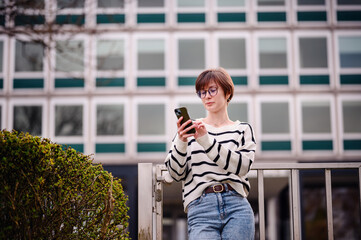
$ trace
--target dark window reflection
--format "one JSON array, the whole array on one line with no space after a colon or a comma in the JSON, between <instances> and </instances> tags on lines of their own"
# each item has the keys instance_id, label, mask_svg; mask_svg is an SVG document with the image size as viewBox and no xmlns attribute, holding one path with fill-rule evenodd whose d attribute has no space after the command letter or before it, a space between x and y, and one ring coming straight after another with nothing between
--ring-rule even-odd
<instances>
[{"instance_id":1,"label":"dark window reflection","mask_svg":"<svg viewBox=\"0 0 361 240\"><path fill-rule=\"evenodd\" d=\"M119 105L113 104L115 105L98 105L97 108L97 135L123 135L124 133L124 107L123 105Z\"/></svg>"},{"instance_id":2,"label":"dark window reflection","mask_svg":"<svg viewBox=\"0 0 361 240\"><path fill-rule=\"evenodd\" d=\"M42 121L42 107L40 106L15 106L14 109L13 128L18 131L27 132L28 132L33 135L41 135Z\"/></svg>"},{"instance_id":3,"label":"dark window reflection","mask_svg":"<svg viewBox=\"0 0 361 240\"><path fill-rule=\"evenodd\" d=\"M80 105L68 106L64 106L58 105L60 106L56 106L55 113L55 135L58 136L81 136L83 133L83 107Z\"/></svg>"},{"instance_id":4,"label":"dark window reflection","mask_svg":"<svg viewBox=\"0 0 361 240\"><path fill-rule=\"evenodd\" d=\"M37 43L29 42L24 42L17 40L16 43L15 69L16 72L22 72L26 71L35 72L43 71L43 64L44 48L41 44Z\"/></svg>"}]
</instances>

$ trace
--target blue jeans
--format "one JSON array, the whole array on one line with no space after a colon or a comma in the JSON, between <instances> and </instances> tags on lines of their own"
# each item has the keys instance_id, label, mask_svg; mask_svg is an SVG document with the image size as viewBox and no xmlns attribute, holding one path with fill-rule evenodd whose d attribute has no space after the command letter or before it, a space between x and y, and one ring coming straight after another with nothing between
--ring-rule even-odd
<instances>
[{"instance_id":1,"label":"blue jeans","mask_svg":"<svg viewBox=\"0 0 361 240\"><path fill-rule=\"evenodd\" d=\"M202 196L192 201L188 207L188 240L253 240L255 231L254 214L252 209L247 199L243 197L234 191L227 191L229 192L201 194Z\"/></svg>"}]
</instances>

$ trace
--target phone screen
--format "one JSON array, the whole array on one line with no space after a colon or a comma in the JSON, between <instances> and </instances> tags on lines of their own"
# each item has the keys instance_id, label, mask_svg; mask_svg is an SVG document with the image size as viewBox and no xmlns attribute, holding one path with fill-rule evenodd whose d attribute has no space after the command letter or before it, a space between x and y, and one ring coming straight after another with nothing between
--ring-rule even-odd
<instances>
[{"instance_id":1,"label":"phone screen","mask_svg":"<svg viewBox=\"0 0 361 240\"><path fill-rule=\"evenodd\" d=\"M182 124L190 119L187 109L184 107L179 107L181 108L177 108L174 110L176 115L178 119L183 116L183 118L181 122L181 124ZM187 134L195 133L195 129L192 129L188 131ZM187 125L186 128L190 127L192 125L191 123Z\"/></svg>"}]
</instances>

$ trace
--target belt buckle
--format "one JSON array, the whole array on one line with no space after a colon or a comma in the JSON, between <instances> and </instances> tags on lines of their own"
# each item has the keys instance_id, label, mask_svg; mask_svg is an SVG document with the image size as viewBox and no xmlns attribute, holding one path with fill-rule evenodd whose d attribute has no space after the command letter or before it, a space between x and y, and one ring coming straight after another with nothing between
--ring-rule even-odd
<instances>
[{"instance_id":1,"label":"belt buckle","mask_svg":"<svg viewBox=\"0 0 361 240\"><path fill-rule=\"evenodd\" d=\"M219 184L212 186L213 192L216 193L220 193L224 191L224 187L223 184ZM216 190L217 185L218 186L221 186L221 190Z\"/></svg>"}]
</instances>

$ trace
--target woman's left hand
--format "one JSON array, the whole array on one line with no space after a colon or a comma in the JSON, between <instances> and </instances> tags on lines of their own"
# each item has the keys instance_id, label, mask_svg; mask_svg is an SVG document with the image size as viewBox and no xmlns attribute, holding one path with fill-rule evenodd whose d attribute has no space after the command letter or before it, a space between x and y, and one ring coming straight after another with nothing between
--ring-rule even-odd
<instances>
[{"instance_id":1,"label":"woman's left hand","mask_svg":"<svg viewBox=\"0 0 361 240\"><path fill-rule=\"evenodd\" d=\"M199 138L205 135L206 133L207 135L207 131L205 125L200 121L195 121L197 122L192 123L196 125L196 132L194 136L195 139Z\"/></svg>"}]
</instances>

